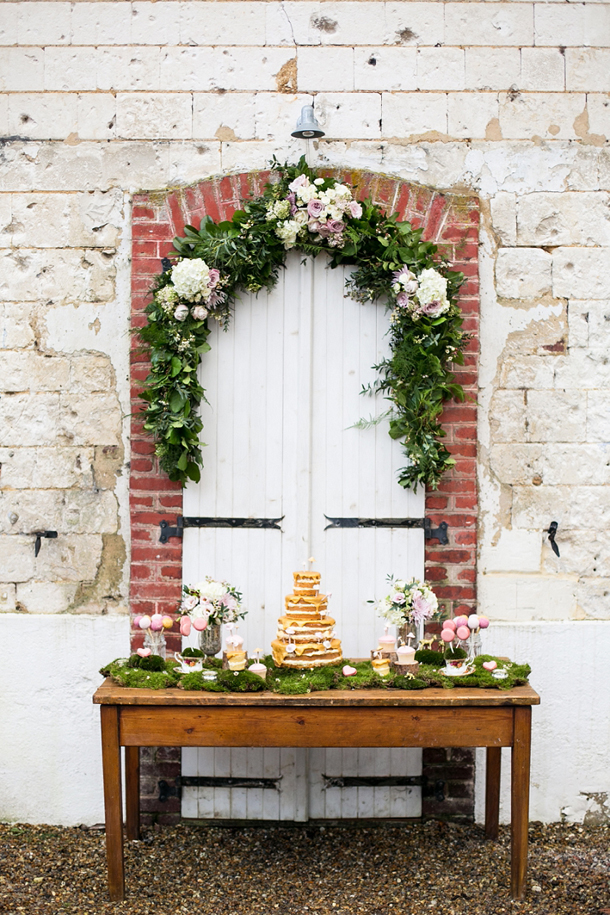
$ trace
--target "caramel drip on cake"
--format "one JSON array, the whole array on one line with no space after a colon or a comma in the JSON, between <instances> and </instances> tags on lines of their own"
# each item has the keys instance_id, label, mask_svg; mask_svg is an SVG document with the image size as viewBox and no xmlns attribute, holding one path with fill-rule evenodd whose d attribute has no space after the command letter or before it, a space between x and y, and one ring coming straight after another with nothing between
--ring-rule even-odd
<instances>
[{"instance_id":1,"label":"caramel drip on cake","mask_svg":"<svg viewBox=\"0 0 610 915\"><path fill-rule=\"evenodd\" d=\"M327 616L327 597L319 593L320 581L320 572L307 572L295 572L293 593L285 597L285 615L279 618L277 636L272 643L272 655L276 665L299 669L313 668L336 663L342 659L341 641L335 637L335 620Z\"/></svg>"}]
</instances>

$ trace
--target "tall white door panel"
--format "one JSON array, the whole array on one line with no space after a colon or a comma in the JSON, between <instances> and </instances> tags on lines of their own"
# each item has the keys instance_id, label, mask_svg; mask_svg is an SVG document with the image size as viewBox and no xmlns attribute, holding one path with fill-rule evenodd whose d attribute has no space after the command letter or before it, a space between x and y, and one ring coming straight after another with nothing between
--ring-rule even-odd
<instances>
[{"instance_id":1,"label":"tall white door panel","mask_svg":"<svg viewBox=\"0 0 610 915\"><path fill-rule=\"evenodd\" d=\"M404 492L395 479L402 462L401 447L389 438L386 421L366 429L353 428L361 417L378 415L388 408L382 396L364 397L359 391L376 377L372 367L388 352L388 315L383 306L361 305L344 295L345 270L328 270L325 257L311 260L292 254L273 292L242 296L227 333L215 328L199 374L209 402L202 405L204 461L201 483L186 487L184 515L218 518L282 518L281 529L186 528L184 532L184 581L194 584L206 575L231 581L243 591L248 614L240 628L250 652L259 646L267 654L295 571L312 555L322 575L323 590L332 593L330 605L347 658L367 656L381 628L368 601L385 593L387 573L423 576L423 534L422 530L330 527L328 518L398 518L423 516L423 493ZM183 752L183 775L280 778L278 790L259 788L184 788L183 816L237 819L305 819L315 817L417 816L420 811L419 789L390 787L329 788L322 776L419 774L421 755L419 750L199 750Z\"/></svg>"}]
</instances>

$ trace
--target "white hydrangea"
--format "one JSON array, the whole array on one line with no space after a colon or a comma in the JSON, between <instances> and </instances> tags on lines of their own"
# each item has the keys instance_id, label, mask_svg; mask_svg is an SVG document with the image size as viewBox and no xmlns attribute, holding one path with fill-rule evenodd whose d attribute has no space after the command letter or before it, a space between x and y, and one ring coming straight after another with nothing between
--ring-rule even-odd
<instances>
[{"instance_id":1,"label":"white hydrangea","mask_svg":"<svg viewBox=\"0 0 610 915\"><path fill-rule=\"evenodd\" d=\"M180 261L172 268L171 275L172 282L180 298L189 301L194 302L209 298L210 291L210 269L202 258L187 258Z\"/></svg>"},{"instance_id":2,"label":"white hydrangea","mask_svg":"<svg viewBox=\"0 0 610 915\"><path fill-rule=\"evenodd\" d=\"M286 220L286 221L278 225L276 229L276 233L283 242L286 249L293 247L296 243L297 235L301 227L299 223L295 220Z\"/></svg>"},{"instance_id":3,"label":"white hydrangea","mask_svg":"<svg viewBox=\"0 0 610 915\"><path fill-rule=\"evenodd\" d=\"M422 271L419 277L419 287L416 294L417 299L421 305L426 305L432 302L439 302L442 307L442 311L446 310L449 306L449 302L447 298L447 280L431 267Z\"/></svg>"},{"instance_id":4,"label":"white hydrangea","mask_svg":"<svg viewBox=\"0 0 610 915\"><path fill-rule=\"evenodd\" d=\"M196 585L196 589L200 592L202 598L207 599L211 601L220 599L226 592L227 588L225 584L214 580L206 580Z\"/></svg>"},{"instance_id":5,"label":"white hydrangea","mask_svg":"<svg viewBox=\"0 0 610 915\"><path fill-rule=\"evenodd\" d=\"M285 219L289 217L291 213L291 208L289 200L279 200L270 205L267 211L267 220L276 219Z\"/></svg>"}]
</instances>

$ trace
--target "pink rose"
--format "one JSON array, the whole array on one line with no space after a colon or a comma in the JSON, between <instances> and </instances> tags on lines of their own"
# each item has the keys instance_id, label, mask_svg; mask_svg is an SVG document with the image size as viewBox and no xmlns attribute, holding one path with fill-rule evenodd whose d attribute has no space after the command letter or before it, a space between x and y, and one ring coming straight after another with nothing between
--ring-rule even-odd
<instances>
[{"instance_id":1,"label":"pink rose","mask_svg":"<svg viewBox=\"0 0 610 915\"><path fill-rule=\"evenodd\" d=\"M299 187L304 186L308 186L309 182L308 178L304 175L300 175L292 181L289 186L289 190L294 192Z\"/></svg>"},{"instance_id":2,"label":"pink rose","mask_svg":"<svg viewBox=\"0 0 610 915\"><path fill-rule=\"evenodd\" d=\"M362 214L362 206L356 201L351 200L348 206L348 210L353 218L360 218Z\"/></svg>"},{"instance_id":3,"label":"pink rose","mask_svg":"<svg viewBox=\"0 0 610 915\"><path fill-rule=\"evenodd\" d=\"M216 286L220 278L220 272L215 268L211 268L209 271L209 285L212 289Z\"/></svg>"},{"instance_id":4,"label":"pink rose","mask_svg":"<svg viewBox=\"0 0 610 915\"><path fill-rule=\"evenodd\" d=\"M319 224L318 230L317 231L323 238L327 238L333 233L329 224Z\"/></svg>"},{"instance_id":5,"label":"pink rose","mask_svg":"<svg viewBox=\"0 0 610 915\"><path fill-rule=\"evenodd\" d=\"M345 228L345 223L339 220L330 220L328 224L332 233L337 234L343 232Z\"/></svg>"},{"instance_id":6,"label":"pink rose","mask_svg":"<svg viewBox=\"0 0 610 915\"><path fill-rule=\"evenodd\" d=\"M191 309L191 313L193 318L198 321L203 320L208 317L208 311L206 307L200 306L196 306Z\"/></svg>"},{"instance_id":7,"label":"pink rose","mask_svg":"<svg viewBox=\"0 0 610 915\"><path fill-rule=\"evenodd\" d=\"M400 292L396 298L396 302L399 307L407 307L409 303L409 296L404 292Z\"/></svg>"},{"instance_id":8,"label":"pink rose","mask_svg":"<svg viewBox=\"0 0 610 915\"><path fill-rule=\"evenodd\" d=\"M405 597L404 593L400 592L395 592L392 596L392 602L401 605L405 603Z\"/></svg>"},{"instance_id":9,"label":"pink rose","mask_svg":"<svg viewBox=\"0 0 610 915\"><path fill-rule=\"evenodd\" d=\"M320 223L316 220L310 220L307 225L310 232L314 233L318 233L320 228Z\"/></svg>"},{"instance_id":10,"label":"pink rose","mask_svg":"<svg viewBox=\"0 0 610 915\"><path fill-rule=\"evenodd\" d=\"M325 208L324 204L320 201L315 199L311 199L307 205L307 211L310 217L315 219L321 215Z\"/></svg>"},{"instance_id":11,"label":"pink rose","mask_svg":"<svg viewBox=\"0 0 610 915\"><path fill-rule=\"evenodd\" d=\"M438 300L434 300L420 306L419 310L420 314L430 316L435 316L441 313L444 309L444 305Z\"/></svg>"},{"instance_id":12,"label":"pink rose","mask_svg":"<svg viewBox=\"0 0 610 915\"><path fill-rule=\"evenodd\" d=\"M185 321L189 313L189 309L185 304L181 304L177 306L174 312L174 318L178 321L182 322Z\"/></svg>"},{"instance_id":13,"label":"pink rose","mask_svg":"<svg viewBox=\"0 0 610 915\"><path fill-rule=\"evenodd\" d=\"M291 207L291 215L294 216L297 211L296 200L296 196L293 192L286 197L289 202Z\"/></svg>"}]
</instances>

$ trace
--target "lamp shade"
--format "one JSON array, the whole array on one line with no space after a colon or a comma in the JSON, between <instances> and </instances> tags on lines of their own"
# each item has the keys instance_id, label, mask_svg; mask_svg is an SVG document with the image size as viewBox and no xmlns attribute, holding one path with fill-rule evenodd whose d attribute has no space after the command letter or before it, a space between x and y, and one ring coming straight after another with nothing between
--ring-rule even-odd
<instances>
[{"instance_id":1,"label":"lamp shade","mask_svg":"<svg viewBox=\"0 0 610 915\"><path fill-rule=\"evenodd\" d=\"M325 135L314 115L314 111L313 106L308 105L303 107L300 115L297 121L296 128L291 135L295 137L310 139L311 138L321 137Z\"/></svg>"}]
</instances>

